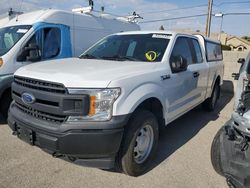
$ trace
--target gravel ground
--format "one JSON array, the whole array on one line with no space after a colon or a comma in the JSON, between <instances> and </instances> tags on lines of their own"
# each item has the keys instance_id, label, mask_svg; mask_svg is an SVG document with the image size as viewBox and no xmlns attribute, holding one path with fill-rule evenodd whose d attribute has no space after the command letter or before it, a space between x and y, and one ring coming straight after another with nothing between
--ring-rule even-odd
<instances>
[{"instance_id":1,"label":"gravel ground","mask_svg":"<svg viewBox=\"0 0 250 188\"><path fill-rule=\"evenodd\" d=\"M152 166L152 169L144 175L136 178L127 176L123 174L79 166L67 162L59 159L56 159L36 147L32 147L13 136L9 128L3 120L0 120L0 188L28 187L30 188L37 187L91 187L95 188L106 187L112 188L129 187L133 188L142 187L186 188L195 188L197 187L204 188L208 187L221 188L227 187L225 179L217 174L213 169L210 160L210 149L213 138L218 130L230 117L233 107L233 94L229 91L232 90L232 82L228 81L224 84L227 85L227 89L222 92L222 96L217 111L210 113L204 112L199 106L193 110L169 125L161 135L157 156Z\"/></svg>"}]
</instances>

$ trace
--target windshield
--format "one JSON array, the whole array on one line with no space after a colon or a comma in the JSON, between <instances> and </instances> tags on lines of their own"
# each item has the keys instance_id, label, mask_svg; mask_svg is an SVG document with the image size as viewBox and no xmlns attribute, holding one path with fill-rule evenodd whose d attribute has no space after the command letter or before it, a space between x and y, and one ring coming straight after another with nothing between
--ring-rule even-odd
<instances>
[{"instance_id":1,"label":"windshield","mask_svg":"<svg viewBox=\"0 0 250 188\"><path fill-rule=\"evenodd\" d=\"M31 27L31 26L24 25L22 26L14 26L2 28L0 28L0 56L1 56L7 53L27 32Z\"/></svg>"},{"instance_id":2,"label":"windshield","mask_svg":"<svg viewBox=\"0 0 250 188\"><path fill-rule=\"evenodd\" d=\"M135 35L113 35L105 38L84 53L79 58L94 59L104 59L109 60L128 61L132 61L155 62L159 62L161 61L165 51L169 42L170 35L162 34L139 34Z\"/></svg>"}]
</instances>

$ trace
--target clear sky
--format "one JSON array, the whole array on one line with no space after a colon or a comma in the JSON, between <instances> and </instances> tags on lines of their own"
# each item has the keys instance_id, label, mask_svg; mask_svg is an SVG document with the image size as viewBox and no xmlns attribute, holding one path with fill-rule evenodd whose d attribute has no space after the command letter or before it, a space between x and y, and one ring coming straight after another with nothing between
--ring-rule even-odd
<instances>
[{"instance_id":1,"label":"clear sky","mask_svg":"<svg viewBox=\"0 0 250 188\"><path fill-rule=\"evenodd\" d=\"M142 22L144 21L182 17L205 14L207 13L207 6L208 0L133 0L94 0L96 10L100 10L100 6L105 6L105 11L120 15L127 15L135 11L140 14L144 18ZM41 8L55 8L67 10L78 7L87 5L89 1L85 0L45 0L41 1L37 0L0 0L0 14L6 13L9 8L20 9L25 12ZM187 29L204 31L205 29L206 15L201 17L189 18L147 23L140 23L141 29L158 29L162 24L165 29ZM246 35L250 37L250 14L249 15L227 16L223 16L223 25L222 30L230 34L242 36ZM244 0L214 0L213 13L223 12L221 13L250 13L250 1ZM221 18L213 17L211 28L212 32L219 32L220 30ZM192 7L197 6L199 7L184 9L179 8Z\"/></svg>"}]
</instances>

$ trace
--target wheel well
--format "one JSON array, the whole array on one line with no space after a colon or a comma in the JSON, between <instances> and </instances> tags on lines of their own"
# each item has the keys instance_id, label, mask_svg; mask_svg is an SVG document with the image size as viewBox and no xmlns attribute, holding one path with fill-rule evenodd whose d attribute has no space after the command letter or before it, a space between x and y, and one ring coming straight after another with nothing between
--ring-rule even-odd
<instances>
[{"instance_id":1,"label":"wheel well","mask_svg":"<svg viewBox=\"0 0 250 188\"><path fill-rule=\"evenodd\" d=\"M220 84L221 80L220 76L219 75L216 79L215 84L217 83Z\"/></svg>"},{"instance_id":2,"label":"wheel well","mask_svg":"<svg viewBox=\"0 0 250 188\"><path fill-rule=\"evenodd\" d=\"M144 109L149 111L153 113L156 117L158 121L160 127L158 128L162 128L165 127L165 119L163 115L163 107L160 101L156 98L150 98L146 100L141 103L136 109L136 110L140 109Z\"/></svg>"},{"instance_id":3,"label":"wheel well","mask_svg":"<svg viewBox=\"0 0 250 188\"><path fill-rule=\"evenodd\" d=\"M0 102L3 98L4 100L4 97L9 96L11 97L11 88L10 87L6 89L5 90L2 94L1 99L0 97Z\"/></svg>"}]
</instances>

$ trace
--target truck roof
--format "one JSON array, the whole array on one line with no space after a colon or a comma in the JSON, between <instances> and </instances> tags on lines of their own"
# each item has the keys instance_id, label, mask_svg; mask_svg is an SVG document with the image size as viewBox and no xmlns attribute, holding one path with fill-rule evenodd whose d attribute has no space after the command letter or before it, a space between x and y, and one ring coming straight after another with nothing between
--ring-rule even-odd
<instances>
[{"instance_id":1,"label":"truck roof","mask_svg":"<svg viewBox=\"0 0 250 188\"><path fill-rule=\"evenodd\" d=\"M153 34L173 35L171 36L179 35L194 36L200 39L201 39L212 42L216 43L220 43L220 41L209 38L204 36L200 34L192 34L194 35L185 33L171 31L165 30L143 30L145 31L139 30L141 31L130 31L119 33L117 34L120 35L128 35L145 34L150 34L155 33Z\"/></svg>"}]
</instances>

